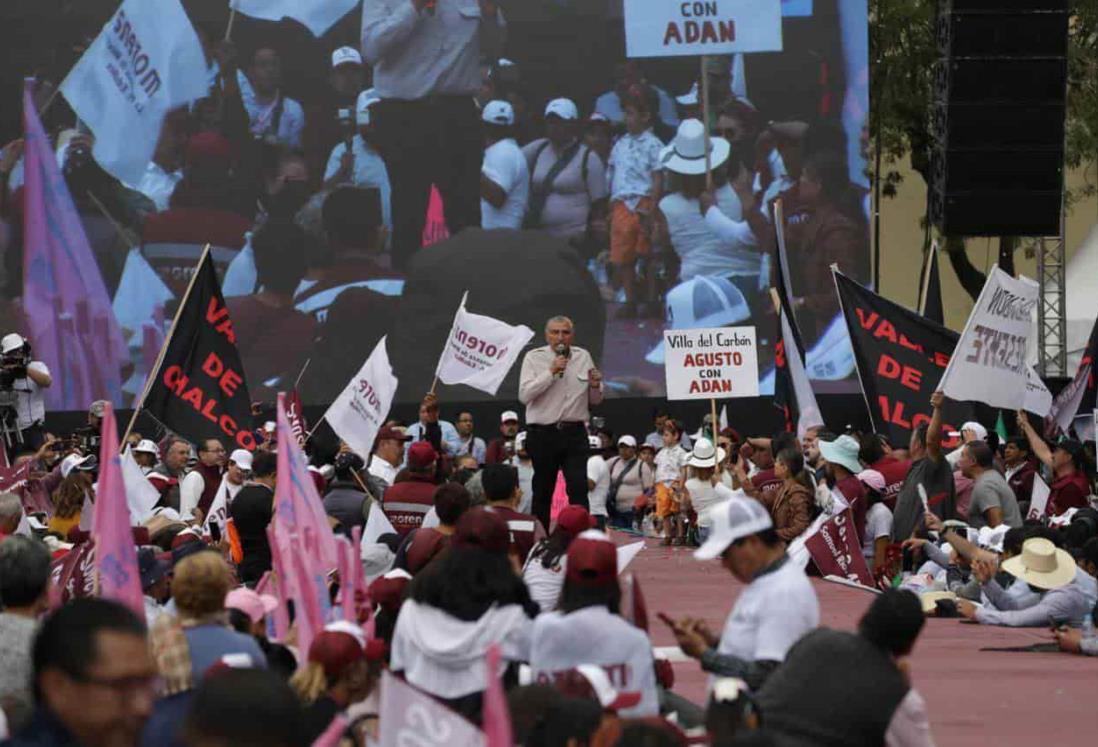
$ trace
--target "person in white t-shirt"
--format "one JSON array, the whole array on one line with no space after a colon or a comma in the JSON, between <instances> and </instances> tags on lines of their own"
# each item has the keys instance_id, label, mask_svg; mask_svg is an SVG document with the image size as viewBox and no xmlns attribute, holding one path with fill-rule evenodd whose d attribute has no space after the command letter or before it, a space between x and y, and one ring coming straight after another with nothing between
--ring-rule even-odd
<instances>
[{"instance_id":1,"label":"person in white t-shirt","mask_svg":"<svg viewBox=\"0 0 1098 747\"><path fill-rule=\"evenodd\" d=\"M819 604L815 593L801 566L788 560L783 543L774 530L770 515L760 502L747 498L733 498L711 510L712 525L708 540L693 554L697 560L720 559L723 567L747 586L740 593L719 637L710 630L704 621L695 619L667 620L684 654L700 661L703 670L720 677L736 677L744 680L752 690L757 690L784 659L787 652L796 641L819 625Z\"/></svg>"},{"instance_id":2,"label":"person in white t-shirt","mask_svg":"<svg viewBox=\"0 0 1098 747\"><path fill-rule=\"evenodd\" d=\"M556 523L550 535L536 544L527 557L522 574L532 599L543 612L556 610L564 582L567 563L566 553L573 540L581 533L594 527L594 518L582 506L570 505L562 509L557 518Z\"/></svg>"},{"instance_id":3,"label":"person in white t-shirt","mask_svg":"<svg viewBox=\"0 0 1098 747\"><path fill-rule=\"evenodd\" d=\"M527 206L529 187L529 173L526 159L513 136L515 117L512 105L508 101L494 100L487 103L482 112L487 147L484 154L481 176L481 224L483 229L496 229L500 228L521 229Z\"/></svg>"},{"instance_id":4,"label":"person in white t-shirt","mask_svg":"<svg viewBox=\"0 0 1098 747\"><path fill-rule=\"evenodd\" d=\"M600 530L604 530L608 519L608 514L606 502L610 484L609 471L606 461L601 454L601 439L597 436L588 436L592 455L588 457L587 470L588 496L591 514Z\"/></svg>"},{"instance_id":5,"label":"person in white t-shirt","mask_svg":"<svg viewBox=\"0 0 1098 747\"><path fill-rule=\"evenodd\" d=\"M598 665L606 672L612 685L621 693L640 693L639 701L634 707L620 709L622 718L657 716L659 707L652 647L647 634L618 615L621 595L617 571L616 547L605 534L596 530L589 530L580 534L568 548L565 576L558 610L543 613L535 619L531 635L530 662L535 682L551 683L583 664Z\"/></svg>"},{"instance_id":6,"label":"person in white t-shirt","mask_svg":"<svg viewBox=\"0 0 1098 747\"><path fill-rule=\"evenodd\" d=\"M866 490L866 499L867 507L864 532L862 539L863 555L871 571L883 566L886 561L887 548L890 543L893 516L891 511L882 500L887 487L887 482L882 473L876 470L868 469L857 474L857 478L861 481Z\"/></svg>"}]
</instances>

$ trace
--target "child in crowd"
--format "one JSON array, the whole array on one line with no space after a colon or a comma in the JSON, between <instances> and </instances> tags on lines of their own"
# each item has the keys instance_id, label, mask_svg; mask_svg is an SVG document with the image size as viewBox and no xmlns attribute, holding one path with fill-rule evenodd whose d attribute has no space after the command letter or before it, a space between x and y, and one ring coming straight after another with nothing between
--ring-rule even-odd
<instances>
[{"instance_id":1,"label":"child in crowd","mask_svg":"<svg viewBox=\"0 0 1098 747\"><path fill-rule=\"evenodd\" d=\"M620 313L624 318L637 317L638 308L636 266L638 259L647 256L650 250L650 217L654 204L656 174L660 167L659 156L664 144L652 131L653 113L654 109L651 90L643 86L632 86L624 103L624 115L627 131L617 142L610 153L608 175L611 191L611 217L610 258L615 276L614 281L624 289L625 304Z\"/></svg>"},{"instance_id":2,"label":"child in crowd","mask_svg":"<svg viewBox=\"0 0 1098 747\"><path fill-rule=\"evenodd\" d=\"M661 523L661 527L664 538L662 545L682 544L684 528L681 519L681 498L684 468L690 457L689 453L680 445L683 427L678 421L668 419L662 433L663 447L655 456L656 472L656 514Z\"/></svg>"}]
</instances>

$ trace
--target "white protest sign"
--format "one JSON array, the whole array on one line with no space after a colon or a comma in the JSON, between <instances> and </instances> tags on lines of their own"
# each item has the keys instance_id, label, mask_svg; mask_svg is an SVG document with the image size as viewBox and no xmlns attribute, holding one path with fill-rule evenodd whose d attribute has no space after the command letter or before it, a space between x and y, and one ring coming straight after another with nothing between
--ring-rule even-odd
<instances>
[{"instance_id":1,"label":"white protest sign","mask_svg":"<svg viewBox=\"0 0 1098 747\"><path fill-rule=\"evenodd\" d=\"M283 18L292 18L306 27L317 37L323 36L329 29L358 5L361 0L230 0L229 4L230 8L242 14L253 18L278 22Z\"/></svg>"},{"instance_id":2,"label":"white protest sign","mask_svg":"<svg viewBox=\"0 0 1098 747\"><path fill-rule=\"evenodd\" d=\"M627 57L648 57L718 55L746 52L782 51L781 0L694 0L686 2L679 0L624 0L624 15Z\"/></svg>"},{"instance_id":3,"label":"white protest sign","mask_svg":"<svg viewBox=\"0 0 1098 747\"><path fill-rule=\"evenodd\" d=\"M1029 512L1026 519L1040 519L1045 516L1050 495L1050 488L1040 476L1036 474L1034 475Z\"/></svg>"},{"instance_id":4,"label":"white protest sign","mask_svg":"<svg viewBox=\"0 0 1098 747\"><path fill-rule=\"evenodd\" d=\"M620 575L624 572L626 568L645 546L644 540L638 542L622 545L617 547L617 554L618 574Z\"/></svg>"},{"instance_id":5,"label":"white protest sign","mask_svg":"<svg viewBox=\"0 0 1098 747\"><path fill-rule=\"evenodd\" d=\"M758 357L754 327L722 327L705 329L669 330L664 331L666 391L668 400L685 400L758 396Z\"/></svg>"},{"instance_id":6,"label":"white protest sign","mask_svg":"<svg viewBox=\"0 0 1098 747\"><path fill-rule=\"evenodd\" d=\"M383 747L480 747L486 743L480 730L459 715L385 670L381 677L379 720L380 730L377 744Z\"/></svg>"},{"instance_id":7,"label":"white protest sign","mask_svg":"<svg viewBox=\"0 0 1098 747\"><path fill-rule=\"evenodd\" d=\"M1031 317L1038 300L1038 283L1023 277L1015 279L995 266L992 270L978 299L938 387L947 396L957 401L976 401L1003 409L1016 410L1025 406L1027 395L1027 345L1031 330Z\"/></svg>"},{"instance_id":8,"label":"white protest sign","mask_svg":"<svg viewBox=\"0 0 1098 747\"><path fill-rule=\"evenodd\" d=\"M1026 368L1026 391L1023 409L1028 412L1033 412L1043 417L1048 415L1052 407L1053 396L1032 365Z\"/></svg>"},{"instance_id":9,"label":"white protest sign","mask_svg":"<svg viewBox=\"0 0 1098 747\"><path fill-rule=\"evenodd\" d=\"M353 450L365 458L371 453L376 435L389 412L399 382L393 374L387 353L386 338L382 337L373 351L358 373L352 378L343 391L333 402L324 416L338 436L348 443Z\"/></svg>"},{"instance_id":10,"label":"white protest sign","mask_svg":"<svg viewBox=\"0 0 1098 747\"><path fill-rule=\"evenodd\" d=\"M93 154L100 166L126 184L136 185L141 179L154 153L164 117L169 110L206 96L209 86L206 60L198 37L179 0L125 0L62 83L60 90L78 117L95 135Z\"/></svg>"},{"instance_id":11,"label":"white protest sign","mask_svg":"<svg viewBox=\"0 0 1098 747\"><path fill-rule=\"evenodd\" d=\"M130 449L126 448L121 456L120 463L132 525L140 525L149 518L154 507L160 499L160 494L156 487L148 480L135 460Z\"/></svg>"},{"instance_id":12,"label":"white protest sign","mask_svg":"<svg viewBox=\"0 0 1098 747\"><path fill-rule=\"evenodd\" d=\"M487 316L466 312L464 297L455 317L450 335L445 344L435 373L441 382L448 385L464 384L494 396L522 350L533 337L535 332L524 325L514 326Z\"/></svg>"}]
</instances>

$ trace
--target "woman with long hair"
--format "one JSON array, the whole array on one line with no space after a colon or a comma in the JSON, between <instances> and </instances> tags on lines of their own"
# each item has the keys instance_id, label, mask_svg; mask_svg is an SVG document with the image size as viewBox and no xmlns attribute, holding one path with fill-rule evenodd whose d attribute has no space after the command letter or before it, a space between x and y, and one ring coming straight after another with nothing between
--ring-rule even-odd
<instances>
[{"instance_id":1,"label":"woman with long hair","mask_svg":"<svg viewBox=\"0 0 1098 747\"><path fill-rule=\"evenodd\" d=\"M523 569L523 579L533 600L543 612L556 609L563 583L567 560L566 552L576 536L595 525L593 517L581 506L571 505L564 508L558 516L556 526L550 535L534 546L529 555Z\"/></svg>"},{"instance_id":2,"label":"woman with long hair","mask_svg":"<svg viewBox=\"0 0 1098 747\"><path fill-rule=\"evenodd\" d=\"M783 482L778 490L763 492L761 499L771 513L775 531L782 540L789 542L804 532L812 521L813 492L810 482L804 470L803 456L799 450L791 448L780 450L777 455L774 468L775 476Z\"/></svg>"},{"instance_id":3,"label":"woman with long hair","mask_svg":"<svg viewBox=\"0 0 1098 747\"><path fill-rule=\"evenodd\" d=\"M83 507L87 499L95 501L94 472L97 466L97 459L93 456L81 457L76 454L71 454L62 461L60 470L63 478L53 495L54 512L47 525L48 532L58 535L64 541L72 529L80 525Z\"/></svg>"},{"instance_id":4,"label":"woman with long hair","mask_svg":"<svg viewBox=\"0 0 1098 747\"><path fill-rule=\"evenodd\" d=\"M519 662L529 659L529 639L533 618L540 611L509 560L510 534L507 524L498 513L478 507L463 513L456 526L449 549L424 568L409 585L407 600L402 605L393 634L390 663L393 672L402 672L406 680L475 723L480 723L482 700L488 674L484 658L490 645L498 644L504 661Z\"/></svg>"},{"instance_id":5,"label":"woman with long hair","mask_svg":"<svg viewBox=\"0 0 1098 747\"><path fill-rule=\"evenodd\" d=\"M618 580L616 547L607 535L596 530L586 530L572 542L567 553L567 567L558 610L543 613L534 621L529 660L535 681L553 682L581 664L592 664L602 667L621 694L636 696L633 707L621 708L621 716L628 718L658 715L658 698L651 643L646 633L620 616L621 590Z\"/></svg>"}]
</instances>

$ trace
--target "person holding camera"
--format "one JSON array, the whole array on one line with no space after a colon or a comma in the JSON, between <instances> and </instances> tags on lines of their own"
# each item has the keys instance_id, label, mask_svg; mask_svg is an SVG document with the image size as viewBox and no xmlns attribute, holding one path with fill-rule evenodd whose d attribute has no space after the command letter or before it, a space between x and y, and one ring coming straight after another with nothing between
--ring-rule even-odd
<instances>
[{"instance_id":1,"label":"person holding camera","mask_svg":"<svg viewBox=\"0 0 1098 747\"><path fill-rule=\"evenodd\" d=\"M51 387L52 377L44 362L32 360L30 342L17 333L9 333L0 340L0 396L9 395L15 422L5 413L5 441L10 459L16 452L22 450L37 450L45 441L44 421L45 417L45 402L42 390Z\"/></svg>"}]
</instances>

